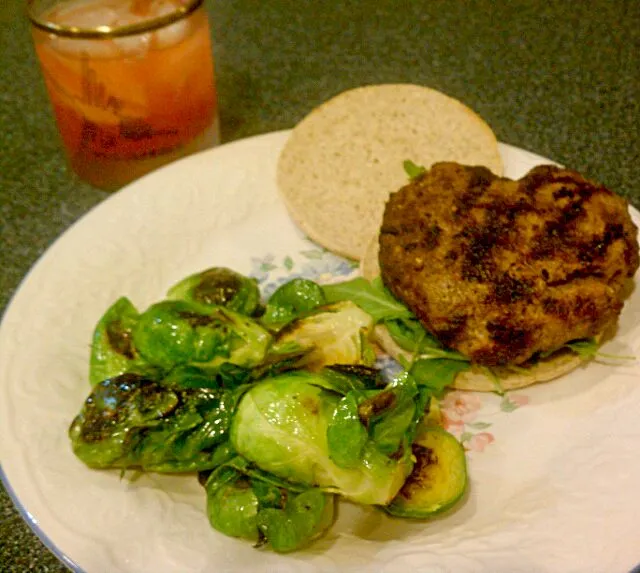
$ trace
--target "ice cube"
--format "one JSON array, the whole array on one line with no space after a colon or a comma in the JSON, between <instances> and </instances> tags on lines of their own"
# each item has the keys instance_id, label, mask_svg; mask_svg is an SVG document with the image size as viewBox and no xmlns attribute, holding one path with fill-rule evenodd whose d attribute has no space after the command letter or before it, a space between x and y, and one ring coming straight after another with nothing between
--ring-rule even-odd
<instances>
[{"instance_id":1,"label":"ice cube","mask_svg":"<svg viewBox=\"0 0 640 573\"><path fill-rule=\"evenodd\" d=\"M156 47L162 49L172 46L183 40L189 32L190 26L188 20L181 20L156 31L155 44Z\"/></svg>"},{"instance_id":2,"label":"ice cube","mask_svg":"<svg viewBox=\"0 0 640 573\"><path fill-rule=\"evenodd\" d=\"M145 56L148 52L152 37L152 33L145 33L129 36L125 36L113 38L113 42L117 49L120 56L141 58Z\"/></svg>"},{"instance_id":3,"label":"ice cube","mask_svg":"<svg viewBox=\"0 0 640 573\"><path fill-rule=\"evenodd\" d=\"M121 27L137 24L150 18L145 9L141 11L136 2L126 2L122 1L118 3L116 26Z\"/></svg>"},{"instance_id":4,"label":"ice cube","mask_svg":"<svg viewBox=\"0 0 640 573\"><path fill-rule=\"evenodd\" d=\"M116 24L118 13L114 8L106 5L102 2L94 0L89 0L82 2L75 2L65 5L56 11L50 14L50 19L60 24L67 26L74 26L86 29L93 29L102 26L112 26Z\"/></svg>"},{"instance_id":5,"label":"ice cube","mask_svg":"<svg viewBox=\"0 0 640 573\"><path fill-rule=\"evenodd\" d=\"M172 2L160 0L159 2L154 2L153 11L154 17L160 17L165 16L171 14L177 10L176 4Z\"/></svg>"},{"instance_id":6,"label":"ice cube","mask_svg":"<svg viewBox=\"0 0 640 573\"><path fill-rule=\"evenodd\" d=\"M51 47L58 52L67 56L78 58L87 57L91 59L100 59L117 57L119 53L117 49L111 41L107 39L97 39L95 40L59 37L51 35Z\"/></svg>"}]
</instances>

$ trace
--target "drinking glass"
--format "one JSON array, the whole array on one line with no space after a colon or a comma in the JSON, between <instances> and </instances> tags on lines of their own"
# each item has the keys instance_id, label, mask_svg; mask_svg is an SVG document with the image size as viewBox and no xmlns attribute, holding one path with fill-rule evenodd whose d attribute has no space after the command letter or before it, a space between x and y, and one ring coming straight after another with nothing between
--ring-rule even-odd
<instances>
[{"instance_id":1,"label":"drinking glass","mask_svg":"<svg viewBox=\"0 0 640 573\"><path fill-rule=\"evenodd\" d=\"M161 165L218 143L218 117L213 58L208 17L202 0L27 0L35 46L58 127L71 167L82 178L98 188L115 190Z\"/></svg>"}]
</instances>

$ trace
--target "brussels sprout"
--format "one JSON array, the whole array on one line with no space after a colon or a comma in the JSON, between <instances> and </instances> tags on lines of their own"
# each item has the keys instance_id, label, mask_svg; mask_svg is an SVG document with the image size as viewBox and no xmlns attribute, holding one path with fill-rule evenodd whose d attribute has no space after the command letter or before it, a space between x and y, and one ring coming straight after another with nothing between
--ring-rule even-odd
<instances>
[{"instance_id":1,"label":"brussels sprout","mask_svg":"<svg viewBox=\"0 0 640 573\"><path fill-rule=\"evenodd\" d=\"M369 334L373 326L373 322L370 316L349 300L328 305L317 307L312 314L295 319L279 331L276 337L277 343L295 342L302 346L312 348L302 363L309 370L318 370L325 366L335 364L357 364L372 365L375 361L375 354L369 341Z\"/></svg>"},{"instance_id":2,"label":"brussels sprout","mask_svg":"<svg viewBox=\"0 0 640 573\"><path fill-rule=\"evenodd\" d=\"M322 288L314 282L308 279L296 278L280 286L271 296L267 302L266 308L261 320L269 328L277 330L298 316L312 310L318 306L325 303L325 297Z\"/></svg>"},{"instance_id":3,"label":"brussels sprout","mask_svg":"<svg viewBox=\"0 0 640 573\"><path fill-rule=\"evenodd\" d=\"M243 397L236 411L230 430L231 442L236 451L262 469L288 481L317 486L326 491L340 494L354 501L365 504L386 504L396 495L413 465L408 447L389 456L378 448L376 441L369 436L365 443L362 438L355 440L356 454L345 453L351 460L342 468L333 459L328 432L333 419L341 420L340 415L335 413L342 399L340 394L326 389L332 382L326 379L323 372L294 371L254 384ZM331 438L333 445L340 443L340 432L334 429ZM344 424L345 436L353 429ZM413 426L407 423L405 430L411 430ZM334 449L333 457L340 457L340 453L336 454Z\"/></svg>"},{"instance_id":4,"label":"brussels sprout","mask_svg":"<svg viewBox=\"0 0 640 573\"><path fill-rule=\"evenodd\" d=\"M144 363L133 343L132 334L139 317L139 313L131 302L125 297L121 297L109 308L101 318L95 328L92 339L89 378L91 385L93 386L104 380L121 374L131 369L142 367Z\"/></svg>"},{"instance_id":5,"label":"brussels sprout","mask_svg":"<svg viewBox=\"0 0 640 573\"><path fill-rule=\"evenodd\" d=\"M85 402L81 411L71 424L69 434L74 453L88 466L96 468L125 468L137 467L151 471L168 472L201 470L213 467L220 463L220 457L215 455L215 448L227 440L229 426L239 398L247 388L243 387L233 390L192 389L171 388L166 385L137 374L126 373L117 377L105 380L96 385Z\"/></svg>"},{"instance_id":6,"label":"brussels sprout","mask_svg":"<svg viewBox=\"0 0 640 573\"><path fill-rule=\"evenodd\" d=\"M215 370L226 362L249 368L260 364L272 339L271 335L255 321L231 310L220 307L208 307L195 303L178 300L168 300L154 304L141 315L133 330L133 342L143 358L152 364L167 369L184 364L190 364L209 371Z\"/></svg>"},{"instance_id":7,"label":"brussels sprout","mask_svg":"<svg viewBox=\"0 0 640 573\"><path fill-rule=\"evenodd\" d=\"M455 437L441 428L430 427L412 445L412 450L416 460L413 470L400 491L391 503L384 509L389 513L396 516L418 518L426 518L452 507L464 494L467 482L465 450Z\"/></svg>"},{"instance_id":8,"label":"brussels sprout","mask_svg":"<svg viewBox=\"0 0 640 573\"><path fill-rule=\"evenodd\" d=\"M262 544L268 543L275 552L289 552L303 547L327 529L333 521L334 503L333 496L326 494L315 488L300 487L280 481L265 473L250 467L243 458L235 458L212 472L205 484L207 495L207 512L211 526L227 535L244 538Z\"/></svg>"},{"instance_id":9,"label":"brussels sprout","mask_svg":"<svg viewBox=\"0 0 640 573\"><path fill-rule=\"evenodd\" d=\"M223 306L246 316L254 316L261 310L260 303L260 294L257 279L246 277L230 269L222 267L215 267L189 276L170 288L167 294L168 299L177 299L209 306Z\"/></svg>"}]
</instances>

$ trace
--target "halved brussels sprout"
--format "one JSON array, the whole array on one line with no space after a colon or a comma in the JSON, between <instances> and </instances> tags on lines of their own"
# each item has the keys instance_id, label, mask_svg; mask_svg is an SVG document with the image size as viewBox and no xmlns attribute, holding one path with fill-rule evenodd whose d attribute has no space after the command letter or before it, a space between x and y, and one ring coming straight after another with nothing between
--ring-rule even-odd
<instances>
[{"instance_id":1,"label":"halved brussels sprout","mask_svg":"<svg viewBox=\"0 0 640 573\"><path fill-rule=\"evenodd\" d=\"M223 306L246 316L255 316L260 309L260 295L257 280L243 275L224 267L214 267L187 277L169 289L166 298L189 301L208 306Z\"/></svg>"},{"instance_id":2,"label":"halved brussels sprout","mask_svg":"<svg viewBox=\"0 0 640 573\"><path fill-rule=\"evenodd\" d=\"M397 516L415 518L426 518L446 510L458 502L465 492L467 483L466 460L464 448L453 435L441 428L432 427L425 430L411 447L416 460L412 471L398 494L389 505L384 508L388 513Z\"/></svg>"},{"instance_id":3,"label":"halved brussels sprout","mask_svg":"<svg viewBox=\"0 0 640 573\"><path fill-rule=\"evenodd\" d=\"M396 495L412 468L410 451L401 450L397 455L387 455L378 448L376 440L370 437L355 444L357 452L350 455L349 467L341 467L333 460L328 434L336 410L342 398L341 394L325 389L332 381L323 379L323 374L303 371L293 371L257 383L245 394L237 408L231 427L231 442L236 451L262 469L286 480L319 487L326 491L340 494L354 501L365 504L386 504ZM353 421L349 420L343 425L338 424L337 433ZM409 423L404 429L410 430Z\"/></svg>"},{"instance_id":4,"label":"halved brussels sprout","mask_svg":"<svg viewBox=\"0 0 640 573\"><path fill-rule=\"evenodd\" d=\"M300 346L312 348L300 365L315 372L326 366L336 364L371 365L375 362L375 354L369 341L369 337L373 324L372 317L349 300L315 308L312 314L295 319L278 332L276 339L277 343L297 342Z\"/></svg>"}]
</instances>

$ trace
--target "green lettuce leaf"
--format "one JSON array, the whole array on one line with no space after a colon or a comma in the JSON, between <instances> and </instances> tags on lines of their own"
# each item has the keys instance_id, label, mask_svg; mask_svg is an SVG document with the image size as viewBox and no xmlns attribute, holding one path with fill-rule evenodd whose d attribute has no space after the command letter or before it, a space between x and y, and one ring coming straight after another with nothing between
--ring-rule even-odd
<instances>
[{"instance_id":1,"label":"green lettuce leaf","mask_svg":"<svg viewBox=\"0 0 640 573\"><path fill-rule=\"evenodd\" d=\"M565 346L577 354L581 358L585 360L593 358L598 354L599 345L594 337L568 342Z\"/></svg>"},{"instance_id":2,"label":"green lettuce leaf","mask_svg":"<svg viewBox=\"0 0 640 573\"><path fill-rule=\"evenodd\" d=\"M415 379L418 385L429 389L435 395L440 398L443 394L445 389L452 384L457 374L468 370L471 365L467 362L445 358L435 358L429 359L421 358L410 364L404 364L411 374Z\"/></svg>"},{"instance_id":3,"label":"green lettuce leaf","mask_svg":"<svg viewBox=\"0 0 640 573\"><path fill-rule=\"evenodd\" d=\"M356 304L371 316L376 323L387 319L404 318L413 318L413 314L403 304L396 300L384 286L379 277L370 282L361 277L349 281L322 286L324 293L328 302L335 302L345 300L349 300Z\"/></svg>"}]
</instances>

